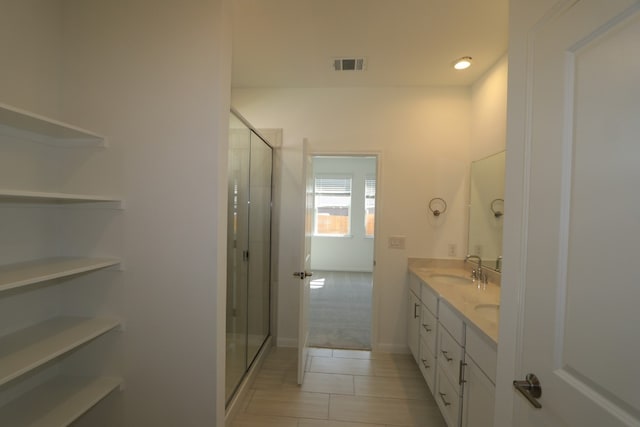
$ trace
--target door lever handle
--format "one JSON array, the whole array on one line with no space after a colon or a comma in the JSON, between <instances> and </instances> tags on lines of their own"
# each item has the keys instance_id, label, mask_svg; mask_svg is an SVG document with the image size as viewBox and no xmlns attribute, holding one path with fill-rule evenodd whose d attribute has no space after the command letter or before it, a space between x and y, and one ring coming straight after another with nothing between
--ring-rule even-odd
<instances>
[{"instance_id":1,"label":"door lever handle","mask_svg":"<svg viewBox=\"0 0 640 427\"><path fill-rule=\"evenodd\" d=\"M312 272L302 271L300 272L295 272L294 271L293 276L298 277L302 280L303 280L307 277L311 277L313 275Z\"/></svg>"},{"instance_id":2,"label":"door lever handle","mask_svg":"<svg viewBox=\"0 0 640 427\"><path fill-rule=\"evenodd\" d=\"M540 383L536 375L531 373L528 373L524 381L513 380L514 387L536 408L538 409L542 408L542 406L537 399L541 397L542 391Z\"/></svg>"}]
</instances>

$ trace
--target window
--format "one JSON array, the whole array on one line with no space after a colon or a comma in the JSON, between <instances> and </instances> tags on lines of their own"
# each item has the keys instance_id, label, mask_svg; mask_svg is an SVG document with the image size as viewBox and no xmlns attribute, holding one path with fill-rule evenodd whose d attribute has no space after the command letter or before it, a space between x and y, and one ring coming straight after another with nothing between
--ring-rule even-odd
<instances>
[{"instance_id":1,"label":"window","mask_svg":"<svg viewBox=\"0 0 640 427\"><path fill-rule=\"evenodd\" d=\"M314 200L315 214L315 235L345 236L350 234L351 195L352 193L352 178L345 176L315 176Z\"/></svg>"},{"instance_id":2,"label":"window","mask_svg":"<svg viewBox=\"0 0 640 427\"><path fill-rule=\"evenodd\" d=\"M374 234L375 216L375 207L376 185L376 181L375 177L366 177L365 182L365 235L371 238Z\"/></svg>"}]
</instances>

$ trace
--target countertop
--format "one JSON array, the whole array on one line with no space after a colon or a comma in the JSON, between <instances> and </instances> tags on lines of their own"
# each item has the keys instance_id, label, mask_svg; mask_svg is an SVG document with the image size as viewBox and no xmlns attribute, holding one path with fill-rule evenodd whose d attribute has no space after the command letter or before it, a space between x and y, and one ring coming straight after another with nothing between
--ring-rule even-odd
<instances>
[{"instance_id":1,"label":"countertop","mask_svg":"<svg viewBox=\"0 0 640 427\"><path fill-rule=\"evenodd\" d=\"M499 319L498 311L492 307L500 304L500 287L497 283L496 275L491 275L489 283L485 285L477 282L466 284L452 284L448 281L432 276L446 274L464 277L470 277L469 270L460 266L461 262L453 262L435 263L420 259L409 259L409 271L419 277L421 281L425 283L455 310L479 331L485 335L496 345L498 341Z\"/></svg>"}]
</instances>

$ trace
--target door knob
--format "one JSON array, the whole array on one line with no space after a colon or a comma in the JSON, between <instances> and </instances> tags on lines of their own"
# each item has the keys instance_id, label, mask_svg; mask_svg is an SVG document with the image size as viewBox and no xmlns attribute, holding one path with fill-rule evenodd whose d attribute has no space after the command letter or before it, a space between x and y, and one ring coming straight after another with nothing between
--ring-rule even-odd
<instances>
[{"instance_id":1,"label":"door knob","mask_svg":"<svg viewBox=\"0 0 640 427\"><path fill-rule=\"evenodd\" d=\"M302 281L303 280L307 277L308 277L312 276L312 272L302 271L300 272L295 272L294 271L293 276L299 277Z\"/></svg>"},{"instance_id":2,"label":"door knob","mask_svg":"<svg viewBox=\"0 0 640 427\"><path fill-rule=\"evenodd\" d=\"M513 385L534 407L538 409L542 408L542 406L537 399L541 397L542 391L540 383L536 375L531 373L528 373L524 381L520 381L514 380Z\"/></svg>"}]
</instances>

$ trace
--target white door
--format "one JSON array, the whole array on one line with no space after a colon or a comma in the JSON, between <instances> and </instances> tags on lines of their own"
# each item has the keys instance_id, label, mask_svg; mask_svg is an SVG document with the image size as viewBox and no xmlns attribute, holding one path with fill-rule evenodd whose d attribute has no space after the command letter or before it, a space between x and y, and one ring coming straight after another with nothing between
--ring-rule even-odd
<instances>
[{"instance_id":1,"label":"white door","mask_svg":"<svg viewBox=\"0 0 640 427\"><path fill-rule=\"evenodd\" d=\"M640 39L640 3L632 0L572 0L560 2L530 33L529 96L529 125L524 138L530 140L527 162L529 177L525 194L524 297L517 364L521 381L529 373L536 374L541 386L540 409L536 408L515 389L514 426L640 426L640 309L640 269L638 265L640 250Z\"/></svg>"},{"instance_id":2,"label":"white door","mask_svg":"<svg viewBox=\"0 0 640 427\"><path fill-rule=\"evenodd\" d=\"M306 139L303 142L303 171L305 208L303 242L302 246L303 250L301 258L304 264L299 272L296 273L300 279L300 291L298 333L298 385L303 383L308 357L309 319L311 263L311 240L313 232L313 220L314 202L313 195L314 191L313 180L312 159L309 153L309 145Z\"/></svg>"}]
</instances>

